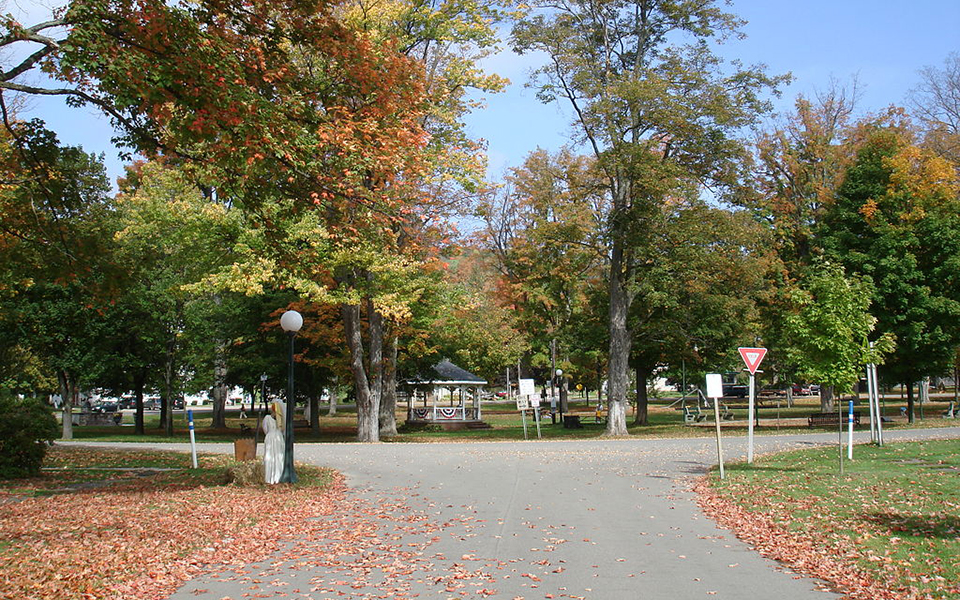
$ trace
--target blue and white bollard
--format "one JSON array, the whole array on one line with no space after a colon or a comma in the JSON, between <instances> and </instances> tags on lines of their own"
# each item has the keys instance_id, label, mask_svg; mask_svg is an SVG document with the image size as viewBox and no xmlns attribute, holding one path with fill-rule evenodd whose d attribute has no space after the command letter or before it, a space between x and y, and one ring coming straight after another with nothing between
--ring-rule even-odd
<instances>
[{"instance_id":1,"label":"blue and white bollard","mask_svg":"<svg viewBox=\"0 0 960 600\"><path fill-rule=\"evenodd\" d=\"M849 400L848 425L848 459L852 460L853 456L853 442L854 420L854 400Z\"/></svg>"},{"instance_id":2,"label":"blue and white bollard","mask_svg":"<svg viewBox=\"0 0 960 600\"><path fill-rule=\"evenodd\" d=\"M188 410L187 413L188 417L189 431L192 459L192 465L194 469L198 468L195 437L195 431L192 410Z\"/></svg>"}]
</instances>

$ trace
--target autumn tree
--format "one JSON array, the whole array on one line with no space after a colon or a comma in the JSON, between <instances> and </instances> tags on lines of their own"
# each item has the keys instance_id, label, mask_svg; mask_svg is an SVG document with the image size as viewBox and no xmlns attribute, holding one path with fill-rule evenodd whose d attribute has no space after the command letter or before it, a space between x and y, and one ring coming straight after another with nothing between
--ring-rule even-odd
<instances>
[{"instance_id":1,"label":"autumn tree","mask_svg":"<svg viewBox=\"0 0 960 600\"><path fill-rule=\"evenodd\" d=\"M531 12L517 21L512 34L512 45L520 53L543 51L549 62L534 73L533 84L543 102L562 101L571 106L575 119L575 137L591 150L603 175L610 208L603 229L607 239L609 315L609 378L610 408L607 435L626 435L626 397L632 340L628 319L642 272L637 269L638 247L646 239L643 223L668 198L686 195L693 188L709 186L718 194L736 181L745 150L738 133L770 107L759 95L777 83L757 68L747 69L723 65L709 45L736 34L739 21L712 2L680 3L657 0L606 0L600 3L574 1L560 6L549 2L533 2Z\"/></svg>"},{"instance_id":2,"label":"autumn tree","mask_svg":"<svg viewBox=\"0 0 960 600\"><path fill-rule=\"evenodd\" d=\"M776 377L795 377L796 360L788 360L788 354L796 358L798 348L792 346L792 338L783 330L787 317L795 313L796 307L791 298L808 292L801 289L800 282L807 274L814 260L822 254L822 243L818 237L821 220L834 201L837 190L862 141L855 113L859 92L858 81L854 80L847 86L833 80L826 89L817 91L812 97L800 96L795 100L793 112L778 118L771 127L759 134L756 141L756 162L753 187L738 198L770 232L770 242L780 264L772 264L768 272L768 287L759 304L764 343L770 350L765 362L766 370ZM821 388L821 398L826 403L832 402L832 388L825 383ZM815 361L820 358L812 355L808 360Z\"/></svg>"},{"instance_id":3,"label":"autumn tree","mask_svg":"<svg viewBox=\"0 0 960 600\"><path fill-rule=\"evenodd\" d=\"M436 351L429 354L431 365L446 357L471 372L489 381L502 377L504 367L515 365L529 348L531 335L523 331L521 311L512 306L504 306L500 301L497 261L488 249L467 246L451 267L444 282L437 288L442 301L436 308L436 317L430 328L433 333L423 339L426 343L435 345Z\"/></svg>"},{"instance_id":4,"label":"autumn tree","mask_svg":"<svg viewBox=\"0 0 960 600\"><path fill-rule=\"evenodd\" d=\"M560 356L566 356L576 343L575 325L582 324L585 312L590 310L590 291L603 283L603 262L599 223L607 203L591 160L565 149L553 154L539 148L528 155L522 166L512 170L503 187L490 193L477 211L486 224L477 241L491 254L500 277L491 291L500 305L516 312L520 329L525 331L532 346L531 362L541 367L551 367L551 353L559 347Z\"/></svg>"},{"instance_id":5,"label":"autumn tree","mask_svg":"<svg viewBox=\"0 0 960 600\"><path fill-rule=\"evenodd\" d=\"M815 238L817 226L830 205L856 150L856 124L854 114L859 93L856 80L846 87L834 82L825 90L816 93L812 99L800 95L795 101L794 112L781 118L774 127L759 134L756 143L755 193L751 196L740 196L740 202L750 202L758 218L769 227L776 250L791 277L797 277L819 251L818 243Z\"/></svg>"},{"instance_id":6,"label":"autumn tree","mask_svg":"<svg viewBox=\"0 0 960 600\"><path fill-rule=\"evenodd\" d=\"M821 234L826 255L844 266L847 272L864 277L873 284L873 314L877 317L877 332L894 334L897 345L884 370L885 377L907 383L909 419L913 419L913 384L923 377L947 372L960 338L960 297L957 293L960 264L960 199L952 164L915 145L904 128L878 124L864 129L865 141L838 191L836 201L824 218Z\"/></svg>"}]
</instances>

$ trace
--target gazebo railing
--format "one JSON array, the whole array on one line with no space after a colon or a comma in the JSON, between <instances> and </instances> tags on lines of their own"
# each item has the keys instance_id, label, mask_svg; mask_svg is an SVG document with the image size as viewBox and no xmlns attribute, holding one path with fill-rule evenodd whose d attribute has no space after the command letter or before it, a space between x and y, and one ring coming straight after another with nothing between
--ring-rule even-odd
<instances>
[{"instance_id":1,"label":"gazebo railing","mask_svg":"<svg viewBox=\"0 0 960 600\"><path fill-rule=\"evenodd\" d=\"M473 407L458 406L450 407L427 407L413 408L411 411L412 420L419 421L458 421L479 420L478 411Z\"/></svg>"}]
</instances>

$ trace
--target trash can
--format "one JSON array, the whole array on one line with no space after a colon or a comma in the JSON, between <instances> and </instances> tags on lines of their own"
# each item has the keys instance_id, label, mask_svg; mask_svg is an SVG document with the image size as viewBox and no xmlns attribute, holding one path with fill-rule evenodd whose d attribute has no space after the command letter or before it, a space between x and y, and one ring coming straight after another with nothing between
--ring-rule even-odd
<instances>
[{"instance_id":1,"label":"trash can","mask_svg":"<svg viewBox=\"0 0 960 600\"><path fill-rule=\"evenodd\" d=\"M255 460L256 456L256 449L255 440L251 438L243 438L235 440L235 459L238 461L246 461Z\"/></svg>"}]
</instances>

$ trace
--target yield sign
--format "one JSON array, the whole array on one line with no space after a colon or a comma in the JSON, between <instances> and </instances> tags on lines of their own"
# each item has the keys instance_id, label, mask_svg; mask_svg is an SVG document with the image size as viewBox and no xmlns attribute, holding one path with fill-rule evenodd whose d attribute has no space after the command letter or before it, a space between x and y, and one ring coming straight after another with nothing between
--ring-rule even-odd
<instances>
[{"instance_id":1,"label":"yield sign","mask_svg":"<svg viewBox=\"0 0 960 600\"><path fill-rule=\"evenodd\" d=\"M756 348L740 347L738 350L747 368L751 375L755 374L767 351L767 348Z\"/></svg>"}]
</instances>

